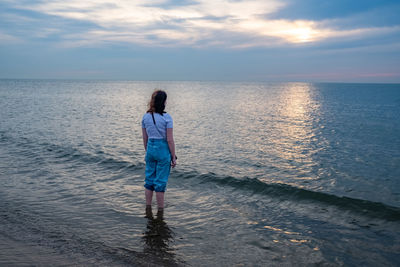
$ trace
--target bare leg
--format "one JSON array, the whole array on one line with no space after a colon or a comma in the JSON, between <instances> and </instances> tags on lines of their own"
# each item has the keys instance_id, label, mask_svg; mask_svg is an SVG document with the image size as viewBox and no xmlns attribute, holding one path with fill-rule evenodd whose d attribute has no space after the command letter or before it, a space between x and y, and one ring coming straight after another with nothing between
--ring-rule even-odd
<instances>
[{"instance_id":1,"label":"bare leg","mask_svg":"<svg viewBox=\"0 0 400 267\"><path fill-rule=\"evenodd\" d=\"M164 192L156 192L156 197L157 201L158 209L163 209L164 207Z\"/></svg>"},{"instance_id":2,"label":"bare leg","mask_svg":"<svg viewBox=\"0 0 400 267\"><path fill-rule=\"evenodd\" d=\"M147 206L151 206L152 202L153 191L146 189L145 189L146 205Z\"/></svg>"}]
</instances>

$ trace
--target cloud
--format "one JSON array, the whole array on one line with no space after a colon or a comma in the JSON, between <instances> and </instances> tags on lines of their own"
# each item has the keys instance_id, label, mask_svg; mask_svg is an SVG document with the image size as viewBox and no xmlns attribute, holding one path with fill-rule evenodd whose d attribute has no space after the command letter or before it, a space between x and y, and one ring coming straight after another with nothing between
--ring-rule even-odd
<instances>
[{"instance_id":1,"label":"cloud","mask_svg":"<svg viewBox=\"0 0 400 267\"><path fill-rule=\"evenodd\" d=\"M20 43L24 41L15 36L5 33L0 32L0 44L7 44Z\"/></svg>"},{"instance_id":2,"label":"cloud","mask_svg":"<svg viewBox=\"0 0 400 267\"><path fill-rule=\"evenodd\" d=\"M319 21L329 19L334 19L352 16L359 14L363 14L383 8L389 7L393 10L398 9L399 4L397 0L365 0L359 1L337 0L333 1L327 0L286 0L286 5L272 16L275 18L298 20L308 20ZM377 16L380 20L384 20L386 18Z\"/></svg>"},{"instance_id":3,"label":"cloud","mask_svg":"<svg viewBox=\"0 0 400 267\"><path fill-rule=\"evenodd\" d=\"M56 0L52 1L6 1L14 9L37 13L49 17L53 21L58 21L57 27L46 25L31 36L38 38L44 38L56 34L63 46L83 46L113 43L121 43L136 44L148 46L175 46L205 47L214 46L218 47L241 48L260 46L265 47L271 47L286 44L296 45L322 42L340 38L344 39L365 38L398 32L400 27L395 23L390 25L351 27L344 28L339 25L349 23L349 17L343 18L333 17L314 19L315 16L288 16L300 2L293 1L285 2L277 0L249 1L212 0L182 1L178 3L165 0L151 0L147 1L125 0L108 1L104 0L71 0L67 1ZM336 13L341 12L348 15L350 11L359 12L371 9L376 1L368 1L365 8L353 5L346 12L346 4L332 10ZM315 1L306 1L303 9L299 9L299 13L307 6L313 4L320 7ZM86 27L72 27L71 22L80 23L85 23ZM327 6L332 7L333 3Z\"/></svg>"}]
</instances>

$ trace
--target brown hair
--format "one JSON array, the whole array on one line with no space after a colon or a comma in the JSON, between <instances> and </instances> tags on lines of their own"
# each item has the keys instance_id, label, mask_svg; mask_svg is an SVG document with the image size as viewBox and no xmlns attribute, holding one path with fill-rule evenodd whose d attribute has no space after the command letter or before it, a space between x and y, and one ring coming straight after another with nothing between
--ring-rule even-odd
<instances>
[{"instance_id":1,"label":"brown hair","mask_svg":"<svg viewBox=\"0 0 400 267\"><path fill-rule=\"evenodd\" d=\"M153 92L151 99L148 105L149 107L148 111L146 112L149 112L154 113L152 112L158 113L162 115L164 113L166 98L167 100L167 95L165 91L159 90L157 90Z\"/></svg>"}]
</instances>

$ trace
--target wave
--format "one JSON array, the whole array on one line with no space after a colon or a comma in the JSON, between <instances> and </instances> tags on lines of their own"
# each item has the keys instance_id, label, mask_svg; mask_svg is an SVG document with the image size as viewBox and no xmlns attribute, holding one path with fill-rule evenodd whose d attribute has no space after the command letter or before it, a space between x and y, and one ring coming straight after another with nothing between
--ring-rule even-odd
<instances>
[{"instance_id":1,"label":"wave","mask_svg":"<svg viewBox=\"0 0 400 267\"><path fill-rule=\"evenodd\" d=\"M126 171L141 169L144 167L144 163L139 162L134 164L130 161L117 159L114 155L107 154L103 150L99 149L93 152L85 152L77 147L64 145L54 144L47 142L36 142L25 137L14 138L4 132L0 131L0 143L8 143L18 147L18 151L13 151L35 158L41 158L46 157L54 163L60 163L75 162L83 164L96 164L107 170L117 171L125 169ZM132 158L134 158L134 153L132 153Z\"/></svg>"},{"instance_id":2,"label":"wave","mask_svg":"<svg viewBox=\"0 0 400 267\"><path fill-rule=\"evenodd\" d=\"M277 183L265 183L256 178L237 178L230 176L219 176L213 173L205 174L199 174L194 171L188 172L176 173L176 179L184 179L195 180L199 183L210 183L225 186L229 186L237 190L251 191L251 193L271 196L277 198L287 200L301 201L305 202L309 201L322 203L326 205L335 206L341 209L346 210L374 218L382 219L390 221L400 221L400 208L391 206L378 202L371 201L326 193L299 188L290 185Z\"/></svg>"},{"instance_id":3,"label":"wave","mask_svg":"<svg viewBox=\"0 0 400 267\"><path fill-rule=\"evenodd\" d=\"M256 178L251 178L247 177L241 178L237 178L230 176L220 176L214 173L200 174L195 171L182 171L176 170L172 175L178 179L185 179L193 181L197 183L209 183L232 187L237 190L249 191L254 194L267 195L278 199L308 202L307 201L322 203L375 218L379 218L391 221L400 221L400 208L387 205L383 203L337 195L321 192L309 190L285 184L273 183L266 183ZM98 150L93 153L86 153L77 148L47 143L36 144L25 138L20 138L19 143L11 137L0 131L0 142L11 142L28 150L37 155L43 156L43 152L51 154L50 158L56 159L56 163L63 163L73 161L80 164L94 164L106 170L113 171L124 171L131 175L131 172L144 171L144 163L121 160L117 159L111 155L107 155L103 150Z\"/></svg>"}]
</instances>

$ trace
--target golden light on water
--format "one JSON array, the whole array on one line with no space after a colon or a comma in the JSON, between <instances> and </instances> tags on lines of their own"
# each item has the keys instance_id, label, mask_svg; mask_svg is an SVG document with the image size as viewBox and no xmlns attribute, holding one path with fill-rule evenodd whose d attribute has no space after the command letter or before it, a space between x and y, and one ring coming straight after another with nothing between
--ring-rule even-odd
<instances>
[{"instance_id":1,"label":"golden light on water","mask_svg":"<svg viewBox=\"0 0 400 267\"><path fill-rule=\"evenodd\" d=\"M252 121L246 125L246 131L242 130L241 124L237 123L232 140L240 140L240 142L234 142L233 146L237 149L254 151L254 172L262 175L260 179L268 183L277 183L289 185L299 188L305 187L316 178L311 171L316 164L314 156L317 150L321 149L320 145L315 147L314 142L318 136L315 121L319 119L320 103L317 99L313 85L308 83L287 83L276 91L272 84L270 90L254 92L247 90L231 90L231 101L228 103L239 120L244 122ZM268 166L269 171L266 175L263 169L257 166ZM293 174L297 180L283 178ZM273 155L275 160L271 160L264 155ZM249 136L248 131L256 134ZM245 170L239 168L236 173ZM235 126L235 121L230 123ZM221 120L227 120L224 116Z\"/></svg>"},{"instance_id":2,"label":"golden light on water","mask_svg":"<svg viewBox=\"0 0 400 267\"><path fill-rule=\"evenodd\" d=\"M281 148L280 150L281 156L287 160L304 161L308 161L309 160L303 152L309 150L308 145L313 134L311 122L310 106L312 101L311 98L309 85L303 83L301 84L292 84L281 94L281 107L279 111L280 115L284 120L283 122L276 124L277 127L282 137L276 145Z\"/></svg>"},{"instance_id":3,"label":"golden light on water","mask_svg":"<svg viewBox=\"0 0 400 267\"><path fill-rule=\"evenodd\" d=\"M280 232L290 235L298 234L300 234L295 232L285 231L285 230L270 226L267 225L263 227L266 229L273 230L273 231Z\"/></svg>"},{"instance_id":4,"label":"golden light on water","mask_svg":"<svg viewBox=\"0 0 400 267\"><path fill-rule=\"evenodd\" d=\"M291 239L290 242L295 243L305 243L309 241L307 240L303 240L305 239L299 240L295 239Z\"/></svg>"},{"instance_id":5,"label":"golden light on water","mask_svg":"<svg viewBox=\"0 0 400 267\"><path fill-rule=\"evenodd\" d=\"M272 143L269 153L273 153L280 159L277 163L277 168L284 169L288 172L296 173L296 178L297 182L292 185L301 189L305 183L316 178L310 175L310 170L315 164L313 156L316 150L313 145L313 141L317 134L314 125L314 121L319 111L319 104L314 98L312 85L305 83L288 83L284 90L280 92L278 97L279 105L275 107L276 116L281 119L271 121L272 125L269 126L272 132L271 135L275 137L270 139ZM293 184L293 181L285 181L277 179L275 176L270 178L275 183Z\"/></svg>"},{"instance_id":6,"label":"golden light on water","mask_svg":"<svg viewBox=\"0 0 400 267\"><path fill-rule=\"evenodd\" d=\"M310 120L310 103L312 102L311 95L311 88L310 84L306 83L290 83L286 88L286 90L282 92L281 97L282 104L282 109L280 109L280 113L286 118L299 122L303 122L302 126L306 121Z\"/></svg>"}]
</instances>

